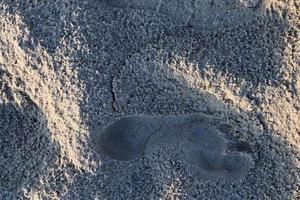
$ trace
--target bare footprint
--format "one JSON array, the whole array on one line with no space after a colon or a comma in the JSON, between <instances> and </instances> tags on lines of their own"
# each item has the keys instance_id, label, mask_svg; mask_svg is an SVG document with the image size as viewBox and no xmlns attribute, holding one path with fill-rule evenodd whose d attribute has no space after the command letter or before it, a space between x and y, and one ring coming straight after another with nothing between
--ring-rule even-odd
<instances>
[{"instance_id":1,"label":"bare footprint","mask_svg":"<svg viewBox=\"0 0 300 200\"><path fill-rule=\"evenodd\" d=\"M113 123L103 130L97 142L97 150L101 153L106 155L113 159L120 160L126 160L137 159L145 155L150 155L158 153L163 153L172 159L179 160L194 172L195 172L205 179L213 180L238 181L242 179L253 165L253 161L250 155L242 152L235 151L232 147L233 142L226 136L224 126L220 119L211 117L205 114L188 114L190 115L170 116L161 117L155 116L132 116L123 118Z\"/></svg>"},{"instance_id":2,"label":"bare footprint","mask_svg":"<svg viewBox=\"0 0 300 200\"><path fill-rule=\"evenodd\" d=\"M190 25L198 28L204 31L220 30L234 27L241 24L246 23L252 20L256 17L262 14L262 6L263 0L104 0L105 3L110 6L122 9L127 9L148 10L154 12L163 14L171 17L176 25L182 26Z\"/></svg>"},{"instance_id":3,"label":"bare footprint","mask_svg":"<svg viewBox=\"0 0 300 200\"><path fill-rule=\"evenodd\" d=\"M146 144L151 135L155 134L156 131L160 129L160 123L157 123L158 119L154 117L138 116L128 116L130 117L125 117L107 126L100 135L97 141L97 150L101 153L106 155L113 159L120 160L130 160L139 158L144 154Z\"/></svg>"}]
</instances>

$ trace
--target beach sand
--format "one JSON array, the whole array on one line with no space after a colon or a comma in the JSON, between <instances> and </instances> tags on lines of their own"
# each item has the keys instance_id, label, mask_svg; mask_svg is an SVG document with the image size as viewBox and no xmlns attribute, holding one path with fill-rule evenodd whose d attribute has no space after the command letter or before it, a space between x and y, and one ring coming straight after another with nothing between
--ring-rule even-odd
<instances>
[{"instance_id":1,"label":"beach sand","mask_svg":"<svg viewBox=\"0 0 300 200\"><path fill-rule=\"evenodd\" d=\"M188 199L220 199L224 200L255 199L300 199L300 3L296 0L264 0L256 7L255 0L229 1L184 1L190 3L182 6L182 0L165 1L159 6L154 1L122 1L127 5L118 6L118 1L90 0L50 0L46 1L26 0L1 0L0 5L0 199ZM123 117L139 115L150 116L174 116L198 112L220 119L234 128L227 135L241 144L237 148L253 158L253 167L238 181L214 180L196 176L177 157L160 150L133 160L115 160L97 151L97 140L105 127ZM166 136L161 141L159 137L151 140L151 152L156 150L156 143L173 142Z\"/></svg>"}]
</instances>

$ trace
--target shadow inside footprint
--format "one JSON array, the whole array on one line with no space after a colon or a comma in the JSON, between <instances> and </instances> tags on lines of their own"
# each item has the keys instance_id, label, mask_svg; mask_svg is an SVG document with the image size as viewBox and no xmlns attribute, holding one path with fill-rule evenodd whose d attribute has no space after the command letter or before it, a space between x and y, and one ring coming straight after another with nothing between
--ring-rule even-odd
<instances>
[{"instance_id":1,"label":"shadow inside footprint","mask_svg":"<svg viewBox=\"0 0 300 200\"><path fill-rule=\"evenodd\" d=\"M233 143L233 141L228 141L225 136L217 127L224 127L219 119L212 118L204 114L191 114L191 115L156 117L144 116L135 116L123 118L105 128L99 137L97 147L99 152L105 154L113 159L120 160L128 160L140 158L144 155L150 155L162 152L175 160L179 160L202 178L210 180L238 181L244 177L253 165L252 157L245 153L229 150L227 143Z\"/></svg>"},{"instance_id":2,"label":"shadow inside footprint","mask_svg":"<svg viewBox=\"0 0 300 200\"><path fill-rule=\"evenodd\" d=\"M148 139L159 127L150 120L149 120L147 124L147 117L129 116L131 117L126 117L119 120L111 124L105 128L99 137L97 141L97 150L101 153L106 155L113 159L120 160L130 160L134 159L139 158L144 154L145 146Z\"/></svg>"}]
</instances>

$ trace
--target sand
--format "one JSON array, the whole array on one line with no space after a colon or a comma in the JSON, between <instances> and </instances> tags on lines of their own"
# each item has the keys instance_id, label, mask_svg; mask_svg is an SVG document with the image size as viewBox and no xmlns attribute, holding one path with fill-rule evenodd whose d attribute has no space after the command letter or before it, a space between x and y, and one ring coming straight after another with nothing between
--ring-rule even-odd
<instances>
[{"instance_id":1,"label":"sand","mask_svg":"<svg viewBox=\"0 0 300 200\"><path fill-rule=\"evenodd\" d=\"M300 4L295 0L264 0L257 10L248 11L254 1L237 1L234 7L217 3L212 11L206 8L205 13L198 9L193 19L205 15L210 21L195 20L191 23L181 22L173 12L159 12L144 7L117 8L99 0L52 0L44 1L14 0L1 0L0 8L0 199L226 199L300 199L300 28L299 24ZM233 127L230 136L243 144L239 148L246 151L253 158L254 165L241 181L208 180L197 176L177 158L163 152L155 152L134 160L124 161L114 160L96 151L96 142L102 130L115 121L129 115L162 116L200 113L219 118ZM179 5L180 0L173 0L170 5ZM232 17L242 12L242 20ZM212 12L218 10L221 16L215 17Z\"/></svg>"}]
</instances>

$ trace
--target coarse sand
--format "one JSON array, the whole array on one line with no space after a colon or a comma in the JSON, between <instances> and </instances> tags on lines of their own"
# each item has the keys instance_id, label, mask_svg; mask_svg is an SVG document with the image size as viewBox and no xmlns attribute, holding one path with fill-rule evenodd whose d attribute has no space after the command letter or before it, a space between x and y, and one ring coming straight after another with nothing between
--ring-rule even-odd
<instances>
[{"instance_id":1,"label":"coarse sand","mask_svg":"<svg viewBox=\"0 0 300 200\"><path fill-rule=\"evenodd\" d=\"M0 199L139 199L209 199L232 200L265 199L300 200L300 2L296 0L185 0L139 0L111 0L0 0ZM99 142L106 127L128 116L148 116L149 134L156 125L150 118L172 116L182 116L200 112L209 118L219 118L225 125L221 129L234 144L225 148L218 131L198 124L169 126L149 139L143 154L123 154L134 159L111 159L109 152L99 151ZM209 170L209 176L222 178L207 178L207 174L198 175L193 169L195 158L201 169ZM118 139L114 131L116 148L131 147L127 140ZM240 171L240 163L246 164L238 180L226 172ZM198 153L192 145L199 141L204 157L197 158ZM130 124L123 124L124 130L134 130ZM231 157L232 147L241 152ZM212 162L208 161L211 157L218 158ZM143 136L135 133L138 140ZM184 154L176 154L180 149Z\"/></svg>"}]
</instances>

